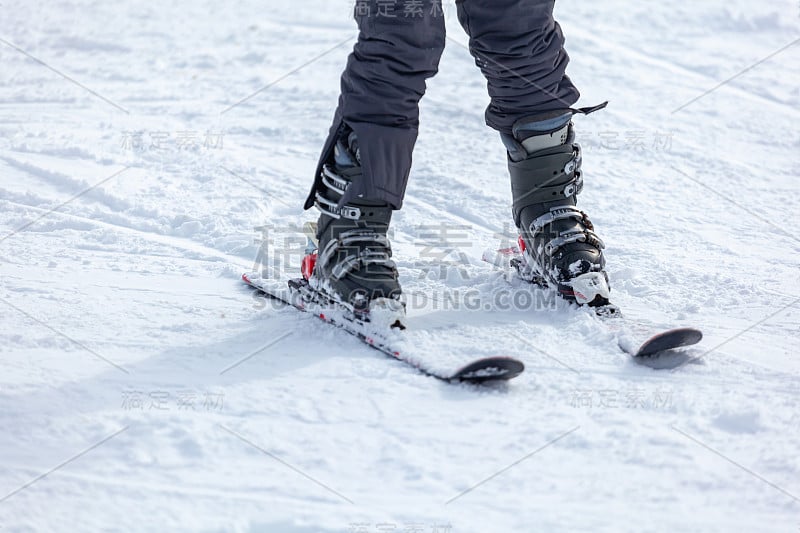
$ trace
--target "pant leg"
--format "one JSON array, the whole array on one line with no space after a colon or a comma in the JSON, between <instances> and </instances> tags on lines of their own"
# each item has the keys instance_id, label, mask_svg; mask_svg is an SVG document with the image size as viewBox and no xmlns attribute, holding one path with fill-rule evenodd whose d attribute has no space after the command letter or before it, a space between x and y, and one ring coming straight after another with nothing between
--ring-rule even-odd
<instances>
[{"instance_id":1,"label":"pant leg","mask_svg":"<svg viewBox=\"0 0 800 533\"><path fill-rule=\"evenodd\" d=\"M553 17L554 0L456 0L459 21L468 34L471 54L487 80L491 102L486 111L486 122L492 128L510 135L513 123L523 117L571 107L579 99L579 93L565 72L569 58L563 47L564 38L560 27Z\"/></svg>"},{"instance_id":2,"label":"pant leg","mask_svg":"<svg viewBox=\"0 0 800 533\"><path fill-rule=\"evenodd\" d=\"M316 170L314 186L305 204L306 210L313 205L315 189L320 185L321 166L331 157L337 136L345 128L350 127L358 137L363 177L351 184L341 203L357 198L385 201L397 210L401 207L411 165L413 147L417 139L419 116L418 104L426 89L426 80L436 73L445 41L445 26L439 0L356 0L356 17L359 29L359 36L341 79L341 94L331 129Z\"/></svg>"}]
</instances>

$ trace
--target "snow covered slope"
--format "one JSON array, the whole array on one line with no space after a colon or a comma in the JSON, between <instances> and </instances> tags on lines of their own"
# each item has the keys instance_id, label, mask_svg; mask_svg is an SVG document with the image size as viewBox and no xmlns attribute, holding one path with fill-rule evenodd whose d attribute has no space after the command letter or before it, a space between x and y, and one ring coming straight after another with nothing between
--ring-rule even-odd
<instances>
[{"instance_id":1,"label":"snow covered slope","mask_svg":"<svg viewBox=\"0 0 800 533\"><path fill-rule=\"evenodd\" d=\"M487 345L457 348L520 357L528 371L506 386L480 388L442 383L386 358L309 316L275 308L252 294L238 279L258 258L265 224L273 240L314 215L301 209L336 100L339 76L355 34L350 1L252 2L15 1L2 3L0 44L0 531L260 531L293 533L355 531L797 531L800 526L800 241L796 229L800 222L800 9L795 1L622 2L561 2L556 6L572 60L569 72L588 105L610 98L608 110L576 121L585 151L586 189L581 199L605 240L615 300L630 314L660 325L698 325L707 332L703 344L686 352L697 360L674 371L640 367L621 354L597 320L532 294L535 308L523 313L490 296L507 289L502 271L480 261L481 252L505 241L511 212L504 156L497 134L484 126L485 84L468 53L452 0L444 4L450 36L439 76L430 82L406 207L395 217L395 249L414 321L431 325L458 322ZM454 243L444 273L436 268L436 239Z\"/></svg>"}]
</instances>

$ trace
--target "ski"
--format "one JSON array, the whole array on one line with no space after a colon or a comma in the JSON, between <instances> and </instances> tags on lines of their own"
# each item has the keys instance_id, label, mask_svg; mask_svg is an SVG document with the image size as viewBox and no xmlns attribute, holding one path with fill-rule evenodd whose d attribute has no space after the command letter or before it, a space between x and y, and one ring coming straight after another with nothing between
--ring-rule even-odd
<instances>
[{"instance_id":1,"label":"ski","mask_svg":"<svg viewBox=\"0 0 800 533\"><path fill-rule=\"evenodd\" d=\"M420 353L406 337L406 327L393 316L383 321L381 316L372 316L367 320L358 317L322 297L310 287L306 278L298 278L285 281L263 278L259 272L242 273L243 282L269 298L279 301L300 311L309 313L357 338L371 348L413 367L422 373L446 381L477 383L511 379L524 372L524 364L515 358L504 356L496 356L465 359L461 356L448 365L447 357Z\"/></svg>"},{"instance_id":2,"label":"ski","mask_svg":"<svg viewBox=\"0 0 800 533\"><path fill-rule=\"evenodd\" d=\"M698 343L702 340L703 336L702 332L694 328L685 327L668 330L654 335L644 342L632 356L639 357L651 356L667 350L694 345Z\"/></svg>"},{"instance_id":3,"label":"ski","mask_svg":"<svg viewBox=\"0 0 800 533\"><path fill-rule=\"evenodd\" d=\"M690 327L681 327L663 330L659 331L643 323L628 318L620 314L614 319L622 322L616 325L610 323L610 319L602 321L616 335L618 347L638 361L647 358L657 357L669 351L694 345L702 341L703 335L701 330Z\"/></svg>"},{"instance_id":4,"label":"ski","mask_svg":"<svg viewBox=\"0 0 800 533\"><path fill-rule=\"evenodd\" d=\"M657 357L667 352L699 343L703 337L702 330L690 327L681 327L663 330L652 327L643 322L625 316L617 305L610 303L601 307L575 306L581 309L590 309L615 336L618 348L640 362L645 359ZM546 290L553 290L542 277L534 275L525 266L525 260L519 246L513 246L484 252L482 260L499 267L512 266L517 278Z\"/></svg>"}]
</instances>

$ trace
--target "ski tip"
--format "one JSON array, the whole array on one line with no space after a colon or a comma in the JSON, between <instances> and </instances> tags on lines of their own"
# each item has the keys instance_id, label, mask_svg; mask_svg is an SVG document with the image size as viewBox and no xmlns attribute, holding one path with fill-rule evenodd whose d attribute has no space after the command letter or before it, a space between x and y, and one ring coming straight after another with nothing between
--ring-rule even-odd
<instances>
[{"instance_id":1,"label":"ski tip","mask_svg":"<svg viewBox=\"0 0 800 533\"><path fill-rule=\"evenodd\" d=\"M643 343L633 356L637 357L642 357L651 356L665 351L694 345L700 342L703 337L703 333L699 329L686 327L687 328L678 328L666 331L659 334L655 335Z\"/></svg>"},{"instance_id":2,"label":"ski tip","mask_svg":"<svg viewBox=\"0 0 800 533\"><path fill-rule=\"evenodd\" d=\"M471 383L481 383L500 380L505 381L512 379L520 375L524 370L524 364L520 361L511 357L491 357L478 360L471 363L457 371L450 379Z\"/></svg>"}]
</instances>

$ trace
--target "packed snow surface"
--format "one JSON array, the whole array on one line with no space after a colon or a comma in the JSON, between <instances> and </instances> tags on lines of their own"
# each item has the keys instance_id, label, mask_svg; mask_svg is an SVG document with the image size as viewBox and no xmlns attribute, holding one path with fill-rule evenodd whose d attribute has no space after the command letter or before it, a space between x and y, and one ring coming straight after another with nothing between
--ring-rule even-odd
<instances>
[{"instance_id":1,"label":"packed snow surface","mask_svg":"<svg viewBox=\"0 0 800 533\"><path fill-rule=\"evenodd\" d=\"M452 0L443 3L449 34L439 75L429 83L406 203L393 220L393 242L417 347L430 357L508 355L523 359L527 372L506 385L475 387L431 379L306 314L272 305L242 284L239 275L259 264L297 269L304 242L298 228L316 215L301 210L338 96L338 79L356 34L351 2L322 0L295 2L4 1L0 30L0 531L518 532L537 531L798 531L800 527L800 218L800 8L795 0L680 2L559 2L556 7L572 60L568 72L582 92L581 106L611 100L607 110L576 119L586 184L580 201L605 241L613 300L652 329L692 325L706 332L702 344L667 357L661 370L637 364L616 346L621 340L591 315L556 302L535 288L509 284L507 270L480 260L484 250L511 246L510 194L502 144L484 124L485 83L468 52Z\"/></svg>"}]
</instances>

